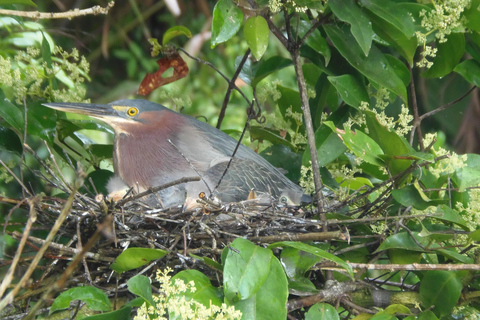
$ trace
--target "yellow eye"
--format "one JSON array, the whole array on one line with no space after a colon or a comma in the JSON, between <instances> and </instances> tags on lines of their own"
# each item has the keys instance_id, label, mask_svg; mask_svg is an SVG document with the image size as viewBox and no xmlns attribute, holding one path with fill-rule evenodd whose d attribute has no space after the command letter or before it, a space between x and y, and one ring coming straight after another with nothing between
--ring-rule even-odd
<instances>
[{"instance_id":1,"label":"yellow eye","mask_svg":"<svg viewBox=\"0 0 480 320\"><path fill-rule=\"evenodd\" d=\"M127 112L128 115L132 117L138 114L138 109L133 107L131 108L129 108Z\"/></svg>"}]
</instances>

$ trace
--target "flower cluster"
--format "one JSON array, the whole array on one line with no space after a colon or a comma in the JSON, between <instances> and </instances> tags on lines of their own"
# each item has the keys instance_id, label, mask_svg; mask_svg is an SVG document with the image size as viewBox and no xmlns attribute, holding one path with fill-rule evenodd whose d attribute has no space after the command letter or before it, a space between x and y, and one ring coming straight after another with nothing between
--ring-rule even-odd
<instances>
[{"instance_id":1,"label":"flower cluster","mask_svg":"<svg viewBox=\"0 0 480 320\"><path fill-rule=\"evenodd\" d=\"M57 46L52 52L51 62L49 63L41 58L40 50L36 48L30 47L23 51L18 51L13 60L0 56L0 79L1 87L7 94L15 98L15 101L20 104L24 98L41 98L52 101L68 101L73 102L84 101L86 92L85 88L82 84L87 77L89 70L89 64L84 57L79 55L78 51L74 49L70 53ZM63 82L68 89L64 88L60 89L53 83L60 80Z\"/></svg>"},{"instance_id":2,"label":"flower cluster","mask_svg":"<svg viewBox=\"0 0 480 320\"><path fill-rule=\"evenodd\" d=\"M420 17L422 18L421 25L426 31L425 33L420 32L416 32L416 36L419 43L423 45L424 49L422 53L422 59L417 64L417 66L430 68L433 64L428 58L432 58L436 56L437 49L426 45L428 35L434 33L440 44L447 41L447 36L453 32L464 32L467 21L465 17L461 15L471 4L471 0L432 0L433 8L432 10L428 11L424 9L420 13Z\"/></svg>"},{"instance_id":3,"label":"flower cluster","mask_svg":"<svg viewBox=\"0 0 480 320\"><path fill-rule=\"evenodd\" d=\"M449 151L441 147L432 147L432 151L436 157L445 156L447 157L438 161L431 165L429 171L438 178L444 175L449 175L453 174L456 170L460 169L466 166L467 154L459 155L451 151ZM430 145L433 140L436 139L436 134L429 134L431 133L425 135L424 141L424 145L426 146Z\"/></svg>"},{"instance_id":4,"label":"flower cluster","mask_svg":"<svg viewBox=\"0 0 480 320\"><path fill-rule=\"evenodd\" d=\"M161 294L153 297L155 304L154 306L149 306L145 303L137 310L137 314L133 320L165 320L169 317L165 317L168 313L173 314L179 318L187 320L192 319L233 320L240 319L242 314L239 310L235 310L234 306L226 306L226 303L219 306L210 304L209 308L194 300L187 300L182 293L194 293L196 290L195 283L192 281L186 284L183 280L177 279L173 282L168 274L173 270L167 267L164 271L158 270L155 280L159 281Z\"/></svg>"},{"instance_id":5,"label":"flower cluster","mask_svg":"<svg viewBox=\"0 0 480 320\"><path fill-rule=\"evenodd\" d=\"M309 8L305 6L298 6L296 2L293 0L287 0L284 2L281 0L270 0L268 4L269 9L272 13L276 13L280 12L283 8L296 10L294 11L301 13L305 12Z\"/></svg>"}]
</instances>

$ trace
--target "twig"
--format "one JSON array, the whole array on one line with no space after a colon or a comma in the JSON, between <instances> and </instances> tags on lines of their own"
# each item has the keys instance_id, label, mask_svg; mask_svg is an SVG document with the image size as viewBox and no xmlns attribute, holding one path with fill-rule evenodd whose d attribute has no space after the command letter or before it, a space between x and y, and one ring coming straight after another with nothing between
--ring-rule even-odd
<instances>
[{"instance_id":1,"label":"twig","mask_svg":"<svg viewBox=\"0 0 480 320\"><path fill-rule=\"evenodd\" d=\"M14 10L0 9L0 15L4 15L24 17L36 20L45 19L69 19L80 16L93 15L104 14L108 14L109 9L113 7L115 3L114 1L110 1L106 7L102 7L98 5L87 9L75 9L65 12L56 13L52 12L25 11Z\"/></svg>"},{"instance_id":2,"label":"twig","mask_svg":"<svg viewBox=\"0 0 480 320\"><path fill-rule=\"evenodd\" d=\"M249 55L251 51L248 49L245 53L236 70L232 78L228 82L228 86L223 103L219 116L216 127L218 129L220 129L223 119L224 118L227 106L230 99L231 93L234 89L236 85L235 86L235 81L236 81Z\"/></svg>"},{"instance_id":3,"label":"twig","mask_svg":"<svg viewBox=\"0 0 480 320\"><path fill-rule=\"evenodd\" d=\"M11 265L4 277L4 278L0 286L0 297L3 296L5 291L12 281L13 277L16 267L21 255L29 234L32 226L37 218L37 214L35 206L40 199L39 195L31 200L27 199L28 203L30 207L29 216L19 244L16 250L15 255L11 263ZM2 308L0 305L0 311Z\"/></svg>"},{"instance_id":4,"label":"twig","mask_svg":"<svg viewBox=\"0 0 480 320\"><path fill-rule=\"evenodd\" d=\"M106 230L110 229L113 220L113 216L109 214L105 219L103 223L97 227L97 229L93 235L78 254L75 257L65 270L57 281L53 285L49 287L40 300L36 303L24 320L29 320L35 317L37 312L45 303L47 301L51 299L55 293L64 288L68 279L74 271L78 265L84 258L86 253L93 248L93 246L97 243L101 236Z\"/></svg>"},{"instance_id":5,"label":"twig","mask_svg":"<svg viewBox=\"0 0 480 320\"><path fill-rule=\"evenodd\" d=\"M438 108L426 113L421 116L420 115L420 120L422 120L433 115L450 107L462 100L467 96L475 89L478 87L474 86L471 88L464 94L458 98Z\"/></svg>"},{"instance_id":6,"label":"twig","mask_svg":"<svg viewBox=\"0 0 480 320\"><path fill-rule=\"evenodd\" d=\"M173 181L156 187L150 188L147 190L134 195L116 202L116 206L121 206L129 202L136 200L145 196L156 192L182 183L185 183L202 180L201 179L200 177L183 177L185 178L178 179Z\"/></svg>"},{"instance_id":7,"label":"twig","mask_svg":"<svg viewBox=\"0 0 480 320\"><path fill-rule=\"evenodd\" d=\"M230 79L211 63L203 60L199 58L193 56L185 50L182 48L177 48L177 50L181 51L185 54L190 58L198 62L208 66L215 70L218 74L219 74L228 82L230 82ZM246 102L250 104L250 100L249 99L244 93L237 85L233 84L233 88L239 92L245 100Z\"/></svg>"},{"instance_id":8,"label":"twig","mask_svg":"<svg viewBox=\"0 0 480 320\"><path fill-rule=\"evenodd\" d=\"M29 266L18 283L0 302L0 311L4 309L7 304L10 304L15 296L25 285L35 269L42 258L45 252L48 248L50 243L53 239L59 230L64 221L70 212L75 197L75 193L82 184L84 179L85 173L80 169L78 173L77 179L74 190L70 195L67 201L60 214L56 220L45 240L45 242L39 250Z\"/></svg>"},{"instance_id":9,"label":"twig","mask_svg":"<svg viewBox=\"0 0 480 320\"><path fill-rule=\"evenodd\" d=\"M15 174L12 170L11 171L1 159L0 162L0 163L10 174L22 187L28 194L29 196L33 196L33 195L23 183Z\"/></svg>"},{"instance_id":10,"label":"twig","mask_svg":"<svg viewBox=\"0 0 480 320\"><path fill-rule=\"evenodd\" d=\"M411 99L411 103L413 111L414 117L414 124L411 132L410 139L410 145L413 145L414 132L416 131L418 136L418 139L421 151L424 151L423 138L423 136L420 125L422 120L419 114L417 101L415 87L414 79L413 70L412 66L409 63L410 78L410 83L409 87Z\"/></svg>"}]
</instances>

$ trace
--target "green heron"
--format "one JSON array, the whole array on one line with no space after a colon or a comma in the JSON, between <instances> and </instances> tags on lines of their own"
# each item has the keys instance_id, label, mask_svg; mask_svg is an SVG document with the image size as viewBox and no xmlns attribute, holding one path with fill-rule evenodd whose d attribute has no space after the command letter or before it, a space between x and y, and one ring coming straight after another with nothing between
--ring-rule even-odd
<instances>
[{"instance_id":1,"label":"green heron","mask_svg":"<svg viewBox=\"0 0 480 320\"><path fill-rule=\"evenodd\" d=\"M99 119L112 127L115 132L113 159L115 174L107 187L109 192L123 192L131 188L137 193L185 177L200 176L201 180L171 187L157 194L164 206L184 205L187 199L197 199L201 192L214 197L223 202L235 202L246 200L253 190L260 194L267 194L282 203L293 205L309 202L311 197L304 194L301 188L290 180L258 154L244 145L240 145L224 176L223 176L237 143L235 139L215 128L194 118L174 112L161 105L146 100L127 99L105 104L64 103L48 103L43 105L58 110L86 115Z\"/></svg>"}]
</instances>

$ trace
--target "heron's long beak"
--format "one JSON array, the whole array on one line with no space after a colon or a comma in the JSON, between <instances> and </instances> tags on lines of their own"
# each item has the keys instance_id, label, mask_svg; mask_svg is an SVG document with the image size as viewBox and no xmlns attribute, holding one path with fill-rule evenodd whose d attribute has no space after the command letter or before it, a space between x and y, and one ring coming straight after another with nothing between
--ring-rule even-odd
<instances>
[{"instance_id":1,"label":"heron's long beak","mask_svg":"<svg viewBox=\"0 0 480 320\"><path fill-rule=\"evenodd\" d=\"M73 113L85 115L100 119L105 119L113 116L117 116L114 109L110 105L102 104L73 103L65 103L44 103L43 105L53 109L59 110L61 111Z\"/></svg>"}]
</instances>

